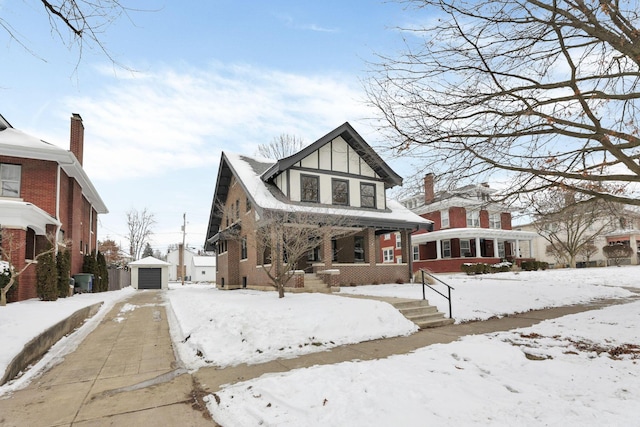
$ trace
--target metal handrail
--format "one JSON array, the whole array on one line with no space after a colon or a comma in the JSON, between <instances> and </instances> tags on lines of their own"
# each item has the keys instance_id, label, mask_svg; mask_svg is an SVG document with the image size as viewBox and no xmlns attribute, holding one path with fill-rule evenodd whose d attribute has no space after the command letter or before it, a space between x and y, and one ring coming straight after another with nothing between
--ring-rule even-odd
<instances>
[{"instance_id":1,"label":"metal handrail","mask_svg":"<svg viewBox=\"0 0 640 427\"><path fill-rule=\"evenodd\" d=\"M421 268L419 270L422 274L422 284L423 300L426 300L425 290L425 286L428 286L429 288L448 300L449 312L449 318L452 318L452 309L451 294L451 290L455 290L453 287L447 284L435 276L430 272ZM432 279L436 280L447 287L448 292L448 296L443 294L443 293L434 288L429 284L425 282L425 274L431 277Z\"/></svg>"}]
</instances>

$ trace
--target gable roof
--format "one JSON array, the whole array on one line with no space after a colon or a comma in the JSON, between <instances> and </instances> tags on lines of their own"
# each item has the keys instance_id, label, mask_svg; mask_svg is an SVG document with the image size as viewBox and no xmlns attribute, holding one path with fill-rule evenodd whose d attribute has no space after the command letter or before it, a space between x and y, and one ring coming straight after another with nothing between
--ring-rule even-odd
<instances>
[{"instance_id":1,"label":"gable roof","mask_svg":"<svg viewBox=\"0 0 640 427\"><path fill-rule=\"evenodd\" d=\"M354 221L358 226L394 229L414 229L420 227L429 228L432 222L417 215L397 202L386 199L387 209L371 209L318 204L314 203L295 202L289 201L273 182L273 177L290 167L325 144L339 136L346 140L345 135L353 141L349 143L385 181L385 186L391 186L402 182L402 178L393 172L352 128L349 124L345 123L298 153L278 161L261 158L256 158L229 152L222 152L212 205L205 245L205 249L210 248L209 240L219 232L222 219L221 207L225 205L233 176L238 182L256 210L260 214L264 210L315 213L326 215L340 215Z\"/></svg>"},{"instance_id":2,"label":"gable roof","mask_svg":"<svg viewBox=\"0 0 640 427\"><path fill-rule=\"evenodd\" d=\"M268 169L262 175L262 180L267 181L272 179L280 173L286 170L323 146L341 136L347 143L383 180L385 184L385 188L389 188L402 184L403 179L390 168L368 144L364 140L348 122L346 122L340 126L319 139L310 145L293 155L277 161Z\"/></svg>"},{"instance_id":3,"label":"gable roof","mask_svg":"<svg viewBox=\"0 0 640 427\"><path fill-rule=\"evenodd\" d=\"M32 136L12 127L1 115L0 118L0 154L13 157L50 161L57 162L67 175L75 179L81 187L83 193L99 214L104 214L108 213L108 209L90 180L80 163L72 152Z\"/></svg>"}]
</instances>

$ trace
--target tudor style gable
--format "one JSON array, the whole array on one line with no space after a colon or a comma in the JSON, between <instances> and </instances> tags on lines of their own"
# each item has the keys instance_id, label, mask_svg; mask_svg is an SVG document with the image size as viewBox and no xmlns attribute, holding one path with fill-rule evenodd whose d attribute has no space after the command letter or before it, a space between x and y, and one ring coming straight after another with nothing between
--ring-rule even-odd
<instances>
[{"instance_id":1,"label":"tudor style gable","mask_svg":"<svg viewBox=\"0 0 640 427\"><path fill-rule=\"evenodd\" d=\"M387 209L385 189L402 184L402 178L393 172L349 124L345 123L298 153L277 162L261 176L264 181L273 183L289 201L296 202L382 210Z\"/></svg>"}]
</instances>

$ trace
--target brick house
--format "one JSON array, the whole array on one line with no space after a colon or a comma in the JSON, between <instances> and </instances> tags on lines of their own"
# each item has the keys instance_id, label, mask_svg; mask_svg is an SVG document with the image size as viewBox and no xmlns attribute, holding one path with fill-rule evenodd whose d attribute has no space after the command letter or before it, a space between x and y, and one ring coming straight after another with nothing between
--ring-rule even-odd
<instances>
[{"instance_id":1,"label":"brick house","mask_svg":"<svg viewBox=\"0 0 640 427\"><path fill-rule=\"evenodd\" d=\"M432 233L418 232L412 236L412 250L411 255L414 271L425 268L437 273L442 272L460 272L462 263L475 263L479 262L493 264L505 259L517 263L521 263L525 256L534 257L533 242L537 234L532 232L512 230L511 213L509 208L493 201L492 196L496 191L485 184L464 186L450 191L434 192L434 174L427 174L424 179L424 193L402 200L403 205L422 217L431 220L434 225Z\"/></svg>"},{"instance_id":2,"label":"brick house","mask_svg":"<svg viewBox=\"0 0 640 427\"><path fill-rule=\"evenodd\" d=\"M431 228L431 222L416 215L398 203L386 199L386 190L402 183L402 178L393 171L349 124L345 123L292 156L276 161L223 152L220 163L205 246L205 250L215 250L217 258L217 284L220 289L261 288L270 282L262 266L263 255L250 243L255 237L251 217L260 217L270 212L302 212L315 214L316 218L343 217L348 219L351 232L345 237L333 239L325 236L321 244L296 266L298 278L289 282L291 287L306 288L320 279L327 286L398 282L409 282L411 275L411 264L408 255L411 245L411 234L414 230ZM379 236L388 233L399 233L402 237L400 252L404 254L402 263L384 263L380 256ZM241 230L242 242L225 238L225 232L234 227Z\"/></svg>"},{"instance_id":3,"label":"brick house","mask_svg":"<svg viewBox=\"0 0 640 427\"><path fill-rule=\"evenodd\" d=\"M82 272L83 256L97 248L97 214L106 214L108 210L82 167L84 136L84 128L81 116L73 113L70 128L70 150L65 150L14 128L0 115L0 226L2 230L2 244L7 252L11 243L12 263L19 270L48 246L47 234L52 236L59 248L66 243L70 255L72 275ZM36 297L36 268L33 264L20 276L17 288L12 289L11 300L18 301Z\"/></svg>"}]
</instances>

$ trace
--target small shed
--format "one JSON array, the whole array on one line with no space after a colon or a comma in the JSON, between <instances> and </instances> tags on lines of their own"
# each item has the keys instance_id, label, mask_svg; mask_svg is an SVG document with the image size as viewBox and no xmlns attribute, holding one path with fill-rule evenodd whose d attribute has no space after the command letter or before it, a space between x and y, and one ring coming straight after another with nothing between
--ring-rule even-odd
<instances>
[{"instance_id":1,"label":"small shed","mask_svg":"<svg viewBox=\"0 0 640 427\"><path fill-rule=\"evenodd\" d=\"M216 279L216 256L194 256L192 259L191 268L192 274L191 281L196 282L209 282L214 283Z\"/></svg>"},{"instance_id":2,"label":"small shed","mask_svg":"<svg viewBox=\"0 0 640 427\"><path fill-rule=\"evenodd\" d=\"M136 289L168 289L169 271L170 264L166 262L150 256L128 264L131 270L131 286Z\"/></svg>"}]
</instances>

